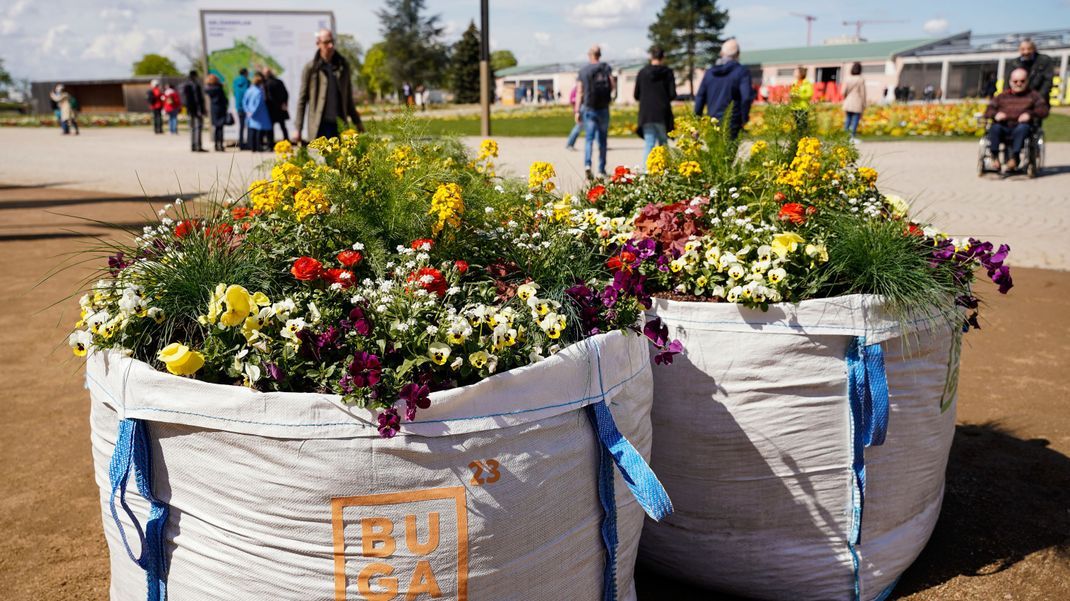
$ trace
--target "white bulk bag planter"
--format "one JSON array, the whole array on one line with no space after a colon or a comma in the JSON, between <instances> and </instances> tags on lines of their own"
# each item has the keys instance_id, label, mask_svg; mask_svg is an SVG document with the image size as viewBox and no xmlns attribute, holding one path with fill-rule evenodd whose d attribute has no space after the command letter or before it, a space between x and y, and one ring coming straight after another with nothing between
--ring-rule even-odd
<instances>
[{"instance_id":1,"label":"white bulk bag planter","mask_svg":"<svg viewBox=\"0 0 1070 601\"><path fill-rule=\"evenodd\" d=\"M92 399L92 446L111 561L112 600L369 600L634 600L633 569L645 509L656 519L671 513L671 505L649 468L651 377L645 338L616 332L578 343L545 360L460 389L432 393L432 404L391 439L380 439L372 412L345 405L334 395L259 392L171 376L113 352L92 354L86 369ZM127 473L135 472L127 491Z\"/></svg>"},{"instance_id":2,"label":"white bulk bag planter","mask_svg":"<svg viewBox=\"0 0 1070 601\"><path fill-rule=\"evenodd\" d=\"M702 586L759 599L869 601L888 597L897 579L923 549L937 520L943 495L945 469L954 432L960 334L938 318L900 323L883 312L878 297L856 295L771 306L767 313L733 304L657 301L653 309L687 350L669 369L654 371L652 466L674 502L675 515L660 523L647 522L641 541L640 561L657 571L683 578Z\"/></svg>"}]
</instances>

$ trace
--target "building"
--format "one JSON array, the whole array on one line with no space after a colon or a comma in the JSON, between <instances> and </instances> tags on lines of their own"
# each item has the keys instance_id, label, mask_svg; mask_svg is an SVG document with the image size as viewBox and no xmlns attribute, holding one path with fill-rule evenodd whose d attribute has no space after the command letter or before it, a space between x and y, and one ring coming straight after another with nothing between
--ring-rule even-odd
<instances>
[{"instance_id":1,"label":"building","mask_svg":"<svg viewBox=\"0 0 1070 601\"><path fill-rule=\"evenodd\" d=\"M162 87L169 83L178 88L185 79L181 77L147 76L116 79L76 80L62 80L31 82L31 99L33 112L40 114L51 114L50 95L57 84L63 84L66 90L77 99L82 113L100 113L149 112L146 96L151 80L159 79Z\"/></svg>"},{"instance_id":2,"label":"building","mask_svg":"<svg viewBox=\"0 0 1070 601\"><path fill-rule=\"evenodd\" d=\"M578 72L587 62L555 63L527 66L519 66L498 70L495 74L495 92L497 100L508 105L530 103L568 104L571 93L576 84ZM613 69L615 83L617 88L616 104L634 104L634 91L635 79L638 72L648 61L640 59L627 59L620 61L607 61ZM677 81L678 94L688 94L686 79ZM701 78L703 72L697 69L696 87Z\"/></svg>"}]
</instances>

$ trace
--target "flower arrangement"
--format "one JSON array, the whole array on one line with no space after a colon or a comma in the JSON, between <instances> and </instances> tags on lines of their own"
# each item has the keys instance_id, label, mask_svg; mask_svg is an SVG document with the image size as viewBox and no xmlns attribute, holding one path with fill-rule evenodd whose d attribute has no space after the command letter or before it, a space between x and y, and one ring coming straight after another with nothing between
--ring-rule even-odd
<instances>
[{"instance_id":1,"label":"flower arrangement","mask_svg":"<svg viewBox=\"0 0 1070 601\"><path fill-rule=\"evenodd\" d=\"M951 104L937 103L915 104L880 104L867 107L862 117L858 132L864 136L912 137L960 136L981 137L985 129L976 116L984 111L984 105L976 102L962 102ZM819 103L811 106L811 117L814 123L814 133L821 136L827 136L843 129L843 113L841 104ZM777 110L773 105L756 105L751 113L751 118L746 127L747 131L756 136L765 136L770 132L765 117L767 109Z\"/></svg>"},{"instance_id":2,"label":"flower arrangement","mask_svg":"<svg viewBox=\"0 0 1070 601\"><path fill-rule=\"evenodd\" d=\"M345 402L377 410L380 435L390 436L430 403L431 392L474 383L493 374L537 362L586 337L614 330L643 331L659 349L658 362L669 363L681 349L655 322L642 329L643 313L651 303L640 268L650 254L613 268L613 252L595 253L561 214L550 164L535 163L528 182L493 177L487 163L498 154L496 144L487 140L474 160L456 141L360 135L348 130L336 138L319 138L300 150L280 141L269 177L252 183L240 199L195 204L178 201L159 210L159 222L146 227L131 243L104 247L109 259L98 281L81 300L81 317L69 339L74 354L84 356L93 349L114 349L176 375L270 391L338 393Z\"/></svg>"}]
</instances>

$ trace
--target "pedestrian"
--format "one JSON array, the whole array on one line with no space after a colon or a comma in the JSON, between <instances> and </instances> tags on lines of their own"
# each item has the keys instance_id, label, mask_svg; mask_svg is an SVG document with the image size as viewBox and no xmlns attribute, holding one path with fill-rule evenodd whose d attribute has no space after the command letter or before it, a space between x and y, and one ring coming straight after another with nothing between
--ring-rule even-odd
<instances>
[{"instance_id":1,"label":"pedestrian","mask_svg":"<svg viewBox=\"0 0 1070 601\"><path fill-rule=\"evenodd\" d=\"M1047 99L1028 87L1029 73L1025 68L1019 67L1012 71L1009 78L1009 89L995 97L988 106L984 114L985 118L994 120L987 132L989 147L989 169L1000 170L999 147L1001 142L1009 141L1009 147L1005 149L1005 167L1008 172L1017 169L1021 151L1032 130L1034 120L1041 120L1048 116L1049 110Z\"/></svg>"},{"instance_id":2,"label":"pedestrian","mask_svg":"<svg viewBox=\"0 0 1070 601\"><path fill-rule=\"evenodd\" d=\"M795 79L790 89L790 105L793 115L797 131L803 134L807 132L809 124L808 116L811 102L814 95L814 86L807 78L807 68L801 65L796 68Z\"/></svg>"},{"instance_id":3,"label":"pedestrian","mask_svg":"<svg viewBox=\"0 0 1070 601\"><path fill-rule=\"evenodd\" d=\"M202 146L202 134L204 119L206 112L203 88L197 70L191 70L182 89L182 96L189 120L191 135L191 152L206 152Z\"/></svg>"},{"instance_id":4,"label":"pedestrian","mask_svg":"<svg viewBox=\"0 0 1070 601\"><path fill-rule=\"evenodd\" d=\"M851 66L850 74L844 81L842 92L844 96L843 107L845 114L845 130L850 136L852 140L856 140L858 127L867 102L866 95L866 80L861 76L862 68L860 62L856 62Z\"/></svg>"},{"instance_id":5,"label":"pedestrian","mask_svg":"<svg viewBox=\"0 0 1070 601\"><path fill-rule=\"evenodd\" d=\"M181 97L177 91L171 84L167 84L163 96L163 108L168 117L168 124L169 132L173 135L178 135L178 117L182 107Z\"/></svg>"},{"instance_id":6,"label":"pedestrian","mask_svg":"<svg viewBox=\"0 0 1070 601\"><path fill-rule=\"evenodd\" d=\"M565 149L572 151L576 150L574 146L577 139L582 128L582 123L580 120L576 120L567 138ZM575 84L572 89L569 98L569 103L571 106L575 106L577 97L578 84Z\"/></svg>"},{"instance_id":7,"label":"pedestrian","mask_svg":"<svg viewBox=\"0 0 1070 601\"><path fill-rule=\"evenodd\" d=\"M219 78L214 74L209 74L206 79L205 92L208 98L209 113L213 132L214 149L220 152L225 151L224 142L224 128L227 124L228 110L228 99Z\"/></svg>"},{"instance_id":8,"label":"pedestrian","mask_svg":"<svg viewBox=\"0 0 1070 601\"><path fill-rule=\"evenodd\" d=\"M150 87L146 94L146 101L152 113L153 119L153 128L155 134L163 134L163 121L162 117L163 107L163 91L161 90L159 80L153 79L150 83Z\"/></svg>"},{"instance_id":9,"label":"pedestrian","mask_svg":"<svg viewBox=\"0 0 1070 601\"><path fill-rule=\"evenodd\" d=\"M248 78L248 68L242 67L232 86L239 127L238 146L241 151L247 149L247 136L246 115L243 102L244 96L250 85L250 81Z\"/></svg>"},{"instance_id":10,"label":"pedestrian","mask_svg":"<svg viewBox=\"0 0 1070 601\"><path fill-rule=\"evenodd\" d=\"M430 89L424 86L421 86L421 90L419 92L422 98L422 105L424 111L428 110L430 103Z\"/></svg>"},{"instance_id":11,"label":"pedestrian","mask_svg":"<svg viewBox=\"0 0 1070 601\"><path fill-rule=\"evenodd\" d=\"M577 97L574 107L575 122L582 123L586 134L584 165L586 179L593 179L592 169L593 145L596 137L599 145L599 156L598 175L603 178L606 174L607 142L610 114L610 107L615 89L611 66L601 61L601 48L594 44L587 53L588 63L578 72Z\"/></svg>"},{"instance_id":12,"label":"pedestrian","mask_svg":"<svg viewBox=\"0 0 1070 601\"><path fill-rule=\"evenodd\" d=\"M1020 55L1008 65L1007 71L1012 74L1014 70L1020 68L1025 69L1028 74L1027 83L1028 89L1036 91L1046 102L1050 102L1050 96L1053 85L1053 79L1055 67L1054 61L1050 56L1037 53L1036 44L1032 39L1027 37L1021 40L1018 48ZM1004 86L1004 90L1011 89L1009 75Z\"/></svg>"},{"instance_id":13,"label":"pedestrian","mask_svg":"<svg viewBox=\"0 0 1070 601\"><path fill-rule=\"evenodd\" d=\"M402 91L403 103L407 106L412 106L414 102L412 88L411 84L405 81L402 86Z\"/></svg>"},{"instance_id":14,"label":"pedestrian","mask_svg":"<svg viewBox=\"0 0 1070 601\"><path fill-rule=\"evenodd\" d=\"M245 95L243 102L245 111L247 115L248 137L248 147L254 152L260 152L264 150L267 137L272 128L272 124L267 104L266 94L264 89L265 77L259 72L255 72L251 84Z\"/></svg>"},{"instance_id":15,"label":"pedestrian","mask_svg":"<svg viewBox=\"0 0 1070 601\"><path fill-rule=\"evenodd\" d=\"M702 116L704 108L709 116L723 122L730 104L732 108L728 120L729 134L732 140L738 138L743 126L749 121L749 113L754 95L749 71L739 63L740 49L738 41L730 38L722 45L719 60L705 73L695 98L694 111L695 115Z\"/></svg>"},{"instance_id":16,"label":"pedestrian","mask_svg":"<svg viewBox=\"0 0 1070 601\"><path fill-rule=\"evenodd\" d=\"M353 99L350 65L343 56L335 51L333 35L330 30L322 29L317 35L317 53L302 71L295 123L295 142L300 143L307 110L308 134L310 138L339 136L339 120L349 120L358 131L363 132L364 128Z\"/></svg>"},{"instance_id":17,"label":"pedestrian","mask_svg":"<svg viewBox=\"0 0 1070 601\"><path fill-rule=\"evenodd\" d=\"M59 119L62 135L69 135L73 123L75 131L75 135L78 135L77 124L74 115L75 108L71 105L73 97L66 90L64 84L57 84L50 95L50 99L56 104L59 112Z\"/></svg>"},{"instance_id":18,"label":"pedestrian","mask_svg":"<svg viewBox=\"0 0 1070 601\"><path fill-rule=\"evenodd\" d=\"M664 145L668 143L668 133L674 129L674 119L671 103L676 97L676 84L673 70L663 64L665 51L657 45L650 49L650 63L642 68L635 78L634 99L639 102L638 123L638 134L645 140L644 159L656 145Z\"/></svg>"},{"instance_id":19,"label":"pedestrian","mask_svg":"<svg viewBox=\"0 0 1070 601\"><path fill-rule=\"evenodd\" d=\"M281 131L281 139L285 140L289 139L286 122L290 117L288 111L288 91L284 82L276 77L272 69L266 68L263 73L265 78L264 88L267 96L268 109L272 124L268 138L272 148L274 144L274 125L278 125Z\"/></svg>"},{"instance_id":20,"label":"pedestrian","mask_svg":"<svg viewBox=\"0 0 1070 601\"><path fill-rule=\"evenodd\" d=\"M997 76L995 72L989 72L985 78L980 90L980 96L987 99L990 99L995 96L997 89Z\"/></svg>"}]
</instances>

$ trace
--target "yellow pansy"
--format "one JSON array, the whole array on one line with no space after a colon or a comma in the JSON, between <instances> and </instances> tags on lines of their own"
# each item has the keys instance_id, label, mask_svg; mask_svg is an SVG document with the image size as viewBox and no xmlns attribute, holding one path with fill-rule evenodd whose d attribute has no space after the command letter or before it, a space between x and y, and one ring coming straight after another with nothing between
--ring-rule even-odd
<instances>
[{"instance_id":1,"label":"yellow pansy","mask_svg":"<svg viewBox=\"0 0 1070 601\"><path fill-rule=\"evenodd\" d=\"M181 376L192 375L204 365L205 359L203 355L199 352L191 350L188 346L177 342L172 343L160 350L157 357L160 361L164 363L166 368L170 373Z\"/></svg>"},{"instance_id":2,"label":"yellow pansy","mask_svg":"<svg viewBox=\"0 0 1070 601\"><path fill-rule=\"evenodd\" d=\"M477 369L482 369L486 364L489 359L489 355L484 351L477 351L469 355L469 361L471 365Z\"/></svg>"},{"instance_id":3,"label":"yellow pansy","mask_svg":"<svg viewBox=\"0 0 1070 601\"><path fill-rule=\"evenodd\" d=\"M226 309L220 317L218 322L227 327L234 327L243 324L246 319L255 312L255 305L252 297L248 291L243 287L238 285L232 285L227 287L223 299L225 303Z\"/></svg>"},{"instance_id":4,"label":"yellow pansy","mask_svg":"<svg viewBox=\"0 0 1070 601\"><path fill-rule=\"evenodd\" d=\"M436 365L444 365L448 359L451 353L451 348L447 345L439 342L435 342L429 345L428 355Z\"/></svg>"},{"instance_id":5,"label":"yellow pansy","mask_svg":"<svg viewBox=\"0 0 1070 601\"><path fill-rule=\"evenodd\" d=\"M793 232L783 232L773 236L773 240L771 246L772 251L779 256L783 260L788 254L797 250L799 245L805 242L804 238Z\"/></svg>"}]
</instances>

